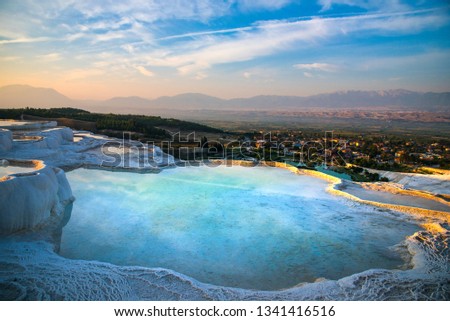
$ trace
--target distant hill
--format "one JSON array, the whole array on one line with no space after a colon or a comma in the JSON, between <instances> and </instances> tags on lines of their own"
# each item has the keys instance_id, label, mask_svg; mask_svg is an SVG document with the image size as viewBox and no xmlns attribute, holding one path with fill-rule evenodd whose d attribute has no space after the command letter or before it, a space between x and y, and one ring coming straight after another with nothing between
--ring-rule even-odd
<instances>
[{"instance_id":1,"label":"distant hill","mask_svg":"<svg viewBox=\"0 0 450 321\"><path fill-rule=\"evenodd\" d=\"M103 106L117 108L129 107L134 108L147 108L151 105L151 100L135 96L132 96L128 97L118 97L112 98L108 100L97 102L91 102L94 104L98 103L100 105L98 106Z\"/></svg>"},{"instance_id":2,"label":"distant hill","mask_svg":"<svg viewBox=\"0 0 450 321\"><path fill-rule=\"evenodd\" d=\"M8 86L0 87L0 107L25 107L29 106L48 107L75 106L77 102L61 94L54 89L46 88L39 88L26 85L12 85Z\"/></svg>"},{"instance_id":3,"label":"distant hill","mask_svg":"<svg viewBox=\"0 0 450 321\"><path fill-rule=\"evenodd\" d=\"M367 91L344 91L303 97L297 96L257 96L249 98L239 98L226 100L211 96L195 93L182 94L170 97L166 96L151 100L139 97L117 97L102 101L91 101L73 100L52 89L44 88L39 88L23 85L12 85L0 88L0 107L6 108L11 107L15 108L20 107L82 107L92 111L111 112L146 113L156 110L166 109L185 110L197 110L201 109L216 110L234 110L257 109L265 110L274 109L291 109L289 110L316 108L345 109L376 107L386 107L396 109L404 109L428 111L450 111L450 92L438 93L424 93L405 90Z\"/></svg>"},{"instance_id":4,"label":"distant hill","mask_svg":"<svg viewBox=\"0 0 450 321\"><path fill-rule=\"evenodd\" d=\"M157 108L184 109L219 109L226 108L228 101L215 97L202 94L194 93L186 93L170 97L166 96L161 97L154 100L150 101L150 106Z\"/></svg>"},{"instance_id":5,"label":"distant hill","mask_svg":"<svg viewBox=\"0 0 450 321\"><path fill-rule=\"evenodd\" d=\"M404 90L398 90L376 91L344 91L303 97L295 96L260 96L244 99L233 99L228 102L235 107L244 106L249 107L258 108L310 108L314 107L319 108L351 108L374 107L393 107L410 109L433 110L450 110L450 92L440 93L423 93Z\"/></svg>"}]
</instances>

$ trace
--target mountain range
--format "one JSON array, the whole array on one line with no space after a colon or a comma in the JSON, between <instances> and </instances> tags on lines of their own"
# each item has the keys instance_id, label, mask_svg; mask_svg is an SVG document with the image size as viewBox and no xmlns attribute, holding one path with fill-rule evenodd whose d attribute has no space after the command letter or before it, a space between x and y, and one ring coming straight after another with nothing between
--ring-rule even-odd
<instances>
[{"instance_id":1,"label":"mountain range","mask_svg":"<svg viewBox=\"0 0 450 321\"><path fill-rule=\"evenodd\" d=\"M8 85L0 88L0 108L31 107L76 107L98 112L147 113L156 110L168 109L175 110L256 110L286 109L291 110L316 108L339 109L350 109L371 107L428 111L450 111L450 92L435 93L431 92L424 93L400 89L380 91L345 91L301 97L302 96L288 96L264 95L247 98L224 99L197 93L189 93L172 96L165 96L154 99L147 99L135 96L129 97L117 97L106 100L74 100L67 97L53 89L47 88L39 88L26 85Z\"/></svg>"}]
</instances>

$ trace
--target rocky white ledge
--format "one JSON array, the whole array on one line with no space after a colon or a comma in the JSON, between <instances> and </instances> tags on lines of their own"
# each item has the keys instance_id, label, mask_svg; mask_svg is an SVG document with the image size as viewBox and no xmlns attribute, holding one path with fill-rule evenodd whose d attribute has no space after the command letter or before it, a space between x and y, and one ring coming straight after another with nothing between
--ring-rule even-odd
<instances>
[{"instance_id":1,"label":"rocky white ledge","mask_svg":"<svg viewBox=\"0 0 450 321\"><path fill-rule=\"evenodd\" d=\"M35 160L28 161L8 160L9 165L18 166L32 166L35 170L30 172L14 174L3 176L0 180L0 202L1 206L0 213L0 234L9 234L23 230L29 230L49 223L52 218L63 216L67 208L74 200L70 186L63 170L45 165L43 162Z\"/></svg>"},{"instance_id":2,"label":"rocky white ledge","mask_svg":"<svg viewBox=\"0 0 450 321\"><path fill-rule=\"evenodd\" d=\"M27 132L26 137L38 137L42 139L14 139L11 131L0 128L0 158L29 160L34 159L42 160L48 165L65 169L71 169L79 167L100 168L114 170L131 170L139 172L146 172L159 171L160 167L172 166L175 162L173 156L166 154L157 146L146 146L135 141L124 141L120 139L94 134L84 131L74 131L66 127L59 127L46 130Z\"/></svg>"}]
</instances>

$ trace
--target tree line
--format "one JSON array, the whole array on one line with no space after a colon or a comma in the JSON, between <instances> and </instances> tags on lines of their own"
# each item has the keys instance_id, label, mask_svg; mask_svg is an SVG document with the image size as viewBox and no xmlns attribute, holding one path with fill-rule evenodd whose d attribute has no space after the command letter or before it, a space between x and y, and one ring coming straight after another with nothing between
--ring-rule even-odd
<instances>
[{"instance_id":1,"label":"tree line","mask_svg":"<svg viewBox=\"0 0 450 321\"><path fill-rule=\"evenodd\" d=\"M27 108L5 109L0 109L0 118L9 119L21 119L22 115L30 115L50 119L65 118L95 123L97 130L108 130L137 132L149 137L160 138L170 137L170 134L165 130L157 127L163 127L174 128L183 131L198 131L214 133L222 132L223 131L209 126L196 123L170 118L162 118L158 116L112 114L92 113L88 111L76 108L67 107L46 109L42 108L35 108L25 107Z\"/></svg>"}]
</instances>

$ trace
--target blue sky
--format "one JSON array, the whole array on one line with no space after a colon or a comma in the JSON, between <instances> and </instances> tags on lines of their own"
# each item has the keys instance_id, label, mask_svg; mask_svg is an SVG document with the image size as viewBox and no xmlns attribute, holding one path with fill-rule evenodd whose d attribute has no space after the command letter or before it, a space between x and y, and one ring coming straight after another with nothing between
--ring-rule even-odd
<instances>
[{"instance_id":1,"label":"blue sky","mask_svg":"<svg viewBox=\"0 0 450 321\"><path fill-rule=\"evenodd\" d=\"M327 0L307 1L272 0L186 1L137 0L109 1L55 0L51 1L1 0L0 7L0 85L21 84L54 88L72 98L85 99L102 99L118 96L136 95L149 98L188 92L199 92L225 98L248 97L261 94L306 95L340 90L405 89L424 91L450 91L450 6L448 1Z\"/></svg>"}]
</instances>

